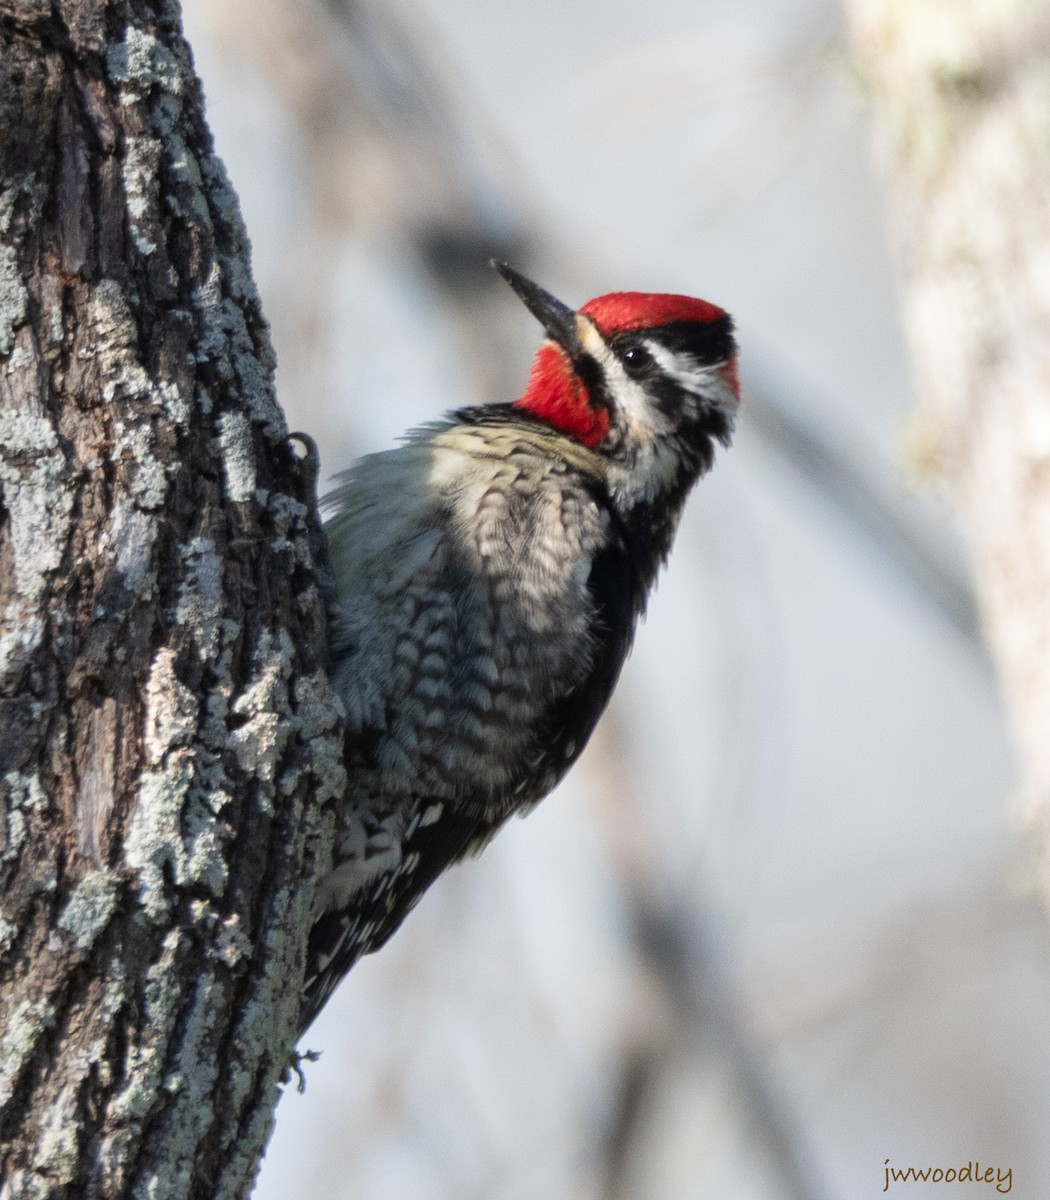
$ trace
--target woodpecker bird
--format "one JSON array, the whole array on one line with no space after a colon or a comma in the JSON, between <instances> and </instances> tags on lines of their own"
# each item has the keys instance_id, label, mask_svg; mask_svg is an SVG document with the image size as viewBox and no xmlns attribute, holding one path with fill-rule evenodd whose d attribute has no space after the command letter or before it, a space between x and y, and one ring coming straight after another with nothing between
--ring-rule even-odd
<instances>
[{"instance_id":1,"label":"woodpecker bird","mask_svg":"<svg viewBox=\"0 0 1050 1200\"><path fill-rule=\"evenodd\" d=\"M546 331L523 395L514 403L465 408L408 434L401 447L365 457L324 502L333 514L325 526L336 593L330 620L331 677L345 707L349 788L341 809L332 871L320 884L299 1027L305 1030L354 961L385 943L429 884L452 863L481 849L511 814L525 814L553 788L581 753L612 693L659 567L667 557L687 493L712 464L716 441L728 446L739 401L736 351L730 316L712 304L686 296L624 292L597 296L575 312L509 266L493 264Z\"/></svg>"}]
</instances>

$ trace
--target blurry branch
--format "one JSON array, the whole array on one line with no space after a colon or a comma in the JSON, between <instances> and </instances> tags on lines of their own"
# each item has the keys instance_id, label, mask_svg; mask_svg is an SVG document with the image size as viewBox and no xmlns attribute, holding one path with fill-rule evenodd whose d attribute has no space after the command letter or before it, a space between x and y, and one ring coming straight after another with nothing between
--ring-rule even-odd
<instances>
[{"instance_id":1,"label":"blurry branch","mask_svg":"<svg viewBox=\"0 0 1050 1200\"><path fill-rule=\"evenodd\" d=\"M403 18L395 6L375 0L232 0L214 5L201 1L198 19L207 21L216 42L236 61L253 62L298 128L305 162L294 265L285 290L300 298L293 333L282 346L282 390L286 405L300 393L309 395L312 412L327 403L328 388L317 384L318 332L329 327L328 309L336 291L336 270L347 245L377 241L422 267L422 274L442 289L455 312L458 336L478 366L478 395L501 394L514 384L499 373L514 356L497 352L508 337L497 315L513 303L488 264L492 256L522 264L527 258L523 226L506 181L512 175L512 161L503 159L472 99L444 63L439 41L418 13Z\"/></svg>"},{"instance_id":2,"label":"blurry branch","mask_svg":"<svg viewBox=\"0 0 1050 1200\"><path fill-rule=\"evenodd\" d=\"M980 631L973 590L960 554L954 556L943 538L934 535L929 517L865 457L860 453L850 453L843 444L815 423L806 419L778 384L768 383L749 365L749 386L743 419L767 441L777 455L794 468L879 551L885 561L973 648L980 647Z\"/></svg>"},{"instance_id":3,"label":"blurry branch","mask_svg":"<svg viewBox=\"0 0 1050 1200\"><path fill-rule=\"evenodd\" d=\"M589 760L600 767L608 794L621 797L603 827L610 855L617 865L633 934L633 945L646 976L639 1003L642 1013L625 1042L618 1097L605 1138L603 1194L611 1200L626 1200L636 1194L636 1166L645 1159L645 1141L659 1116L661 1091L685 1066L719 1087L733 1143L750 1171L768 1183L769 1193L785 1200L821 1200L826 1194L801 1122L777 1084L774 1070L749 1028L746 1003L733 984L722 942L717 912L694 875L676 876L662 859L644 798L646 791L622 748L630 740L615 730L616 708L602 720L602 754Z\"/></svg>"},{"instance_id":4,"label":"blurry branch","mask_svg":"<svg viewBox=\"0 0 1050 1200\"><path fill-rule=\"evenodd\" d=\"M1043 0L1020 0L1008 5L969 0L850 0L855 43L875 106L893 204L894 230L906 281L906 314L920 386L929 467L948 483L972 544L984 628L1002 677L1022 755L1026 796L1046 835L1050 835L1050 326L1050 92L1046 87L1050 42L1050 10Z\"/></svg>"},{"instance_id":5,"label":"blurry branch","mask_svg":"<svg viewBox=\"0 0 1050 1200\"><path fill-rule=\"evenodd\" d=\"M303 133L310 171L306 194L322 227L338 235L377 226L411 239L424 260L446 282L465 275L488 280L487 258L512 253L518 221L495 178L508 172L504 162L498 172L489 162L493 154L483 129L454 82L443 78L436 66L437 56L418 28L409 28L391 6L363 0L305 0L292 6L275 0L230 0L225 5L208 7L207 17L218 40L255 54L274 90Z\"/></svg>"},{"instance_id":6,"label":"blurry branch","mask_svg":"<svg viewBox=\"0 0 1050 1200\"><path fill-rule=\"evenodd\" d=\"M729 983L722 958L711 936L711 922L702 920L687 904L655 904L651 894L636 894L633 905L637 940L648 968L654 973L675 1016L672 1030L653 1040L646 1055L639 1046L627 1072L618 1119L610 1143L619 1152L609 1154L610 1167L620 1167L620 1176L610 1176L608 1194L612 1200L629 1195L626 1151L636 1144L637 1130L645 1123L646 1103L659 1076L676 1069L683 1053L702 1053L705 1072L723 1074L728 1090L727 1110L737 1124L740 1141L748 1148L748 1159L772 1179L774 1194L782 1200L818 1200L825 1195L808 1154L802 1127L777 1087L769 1062L764 1060L747 1025L744 1004Z\"/></svg>"}]
</instances>

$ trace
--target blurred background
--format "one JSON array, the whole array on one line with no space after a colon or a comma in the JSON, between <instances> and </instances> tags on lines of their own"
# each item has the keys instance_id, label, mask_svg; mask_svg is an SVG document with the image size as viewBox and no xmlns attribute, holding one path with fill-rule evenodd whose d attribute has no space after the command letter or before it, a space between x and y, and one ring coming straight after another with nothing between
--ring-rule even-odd
<instances>
[{"instance_id":1,"label":"blurred background","mask_svg":"<svg viewBox=\"0 0 1050 1200\"><path fill-rule=\"evenodd\" d=\"M839 5L831 0L663 0L499 5L431 0L182 0L213 132L243 206L290 426L317 436L327 477L449 407L519 395L540 332L486 262L498 254L574 305L611 289L678 291L710 298L736 316L746 403L736 442L697 491L610 711L571 778L526 822L513 822L480 860L441 879L389 946L355 969L302 1043L324 1055L307 1069L307 1092L283 1097L256 1200L562 1200L831 1200L881 1196L889 1166L1010 1168L1015 1195L1050 1196L1050 940L1014 795L1018 780L1007 720L977 627L964 544L936 487L918 478L914 402L865 100Z\"/></svg>"}]
</instances>

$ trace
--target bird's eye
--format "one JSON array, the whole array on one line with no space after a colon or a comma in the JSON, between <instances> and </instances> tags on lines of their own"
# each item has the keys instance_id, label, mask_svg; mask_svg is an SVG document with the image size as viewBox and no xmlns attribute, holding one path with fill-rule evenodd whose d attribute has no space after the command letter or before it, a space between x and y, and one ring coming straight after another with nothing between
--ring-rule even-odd
<instances>
[{"instance_id":1,"label":"bird's eye","mask_svg":"<svg viewBox=\"0 0 1050 1200\"><path fill-rule=\"evenodd\" d=\"M649 351L642 345L637 345L627 348L622 355L622 361L628 374L636 377L645 373L653 365L653 358Z\"/></svg>"}]
</instances>

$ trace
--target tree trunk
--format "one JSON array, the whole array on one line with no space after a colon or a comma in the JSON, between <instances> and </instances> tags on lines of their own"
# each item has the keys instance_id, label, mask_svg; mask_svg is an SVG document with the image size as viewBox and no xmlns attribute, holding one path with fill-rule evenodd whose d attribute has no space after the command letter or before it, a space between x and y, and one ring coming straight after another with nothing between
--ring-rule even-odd
<instances>
[{"instance_id":1,"label":"tree trunk","mask_svg":"<svg viewBox=\"0 0 1050 1200\"><path fill-rule=\"evenodd\" d=\"M849 0L853 29L866 78L871 82L895 208L895 230L905 274L907 314L924 410L920 426L925 459L948 483L970 538L986 634L998 663L1018 736L1026 795L1050 842L1050 35L1050 9L1044 0L990 3L985 0Z\"/></svg>"},{"instance_id":2,"label":"tree trunk","mask_svg":"<svg viewBox=\"0 0 1050 1200\"><path fill-rule=\"evenodd\" d=\"M331 828L324 802L344 789L338 715L323 670L323 617L312 568L310 513L272 388L273 355L250 274L247 242L234 196L211 146L175 0L0 0L0 787L0 1197L240 1197L249 1190L269 1129L296 1022L313 879L330 851Z\"/></svg>"}]
</instances>

